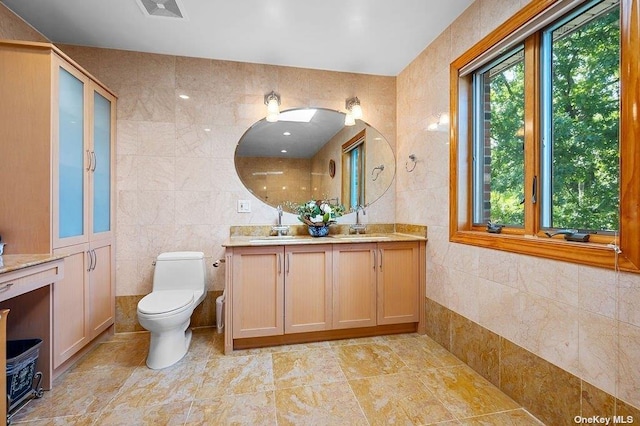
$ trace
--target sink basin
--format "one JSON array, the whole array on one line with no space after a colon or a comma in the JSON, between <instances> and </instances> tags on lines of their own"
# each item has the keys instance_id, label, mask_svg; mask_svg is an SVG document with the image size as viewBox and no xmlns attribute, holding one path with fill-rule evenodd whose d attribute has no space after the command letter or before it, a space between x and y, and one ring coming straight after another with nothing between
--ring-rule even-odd
<instances>
[{"instance_id":1,"label":"sink basin","mask_svg":"<svg viewBox=\"0 0 640 426\"><path fill-rule=\"evenodd\" d=\"M387 240L391 237L384 235L362 234L350 234L348 235L334 235L335 239L336 238L347 240L360 240L364 239L369 240Z\"/></svg>"}]
</instances>

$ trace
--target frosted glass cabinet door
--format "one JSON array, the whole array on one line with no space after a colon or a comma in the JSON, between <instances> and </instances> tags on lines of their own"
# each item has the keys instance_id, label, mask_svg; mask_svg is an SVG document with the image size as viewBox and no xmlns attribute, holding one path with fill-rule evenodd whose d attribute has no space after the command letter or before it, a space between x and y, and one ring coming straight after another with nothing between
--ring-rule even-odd
<instances>
[{"instance_id":1,"label":"frosted glass cabinet door","mask_svg":"<svg viewBox=\"0 0 640 426\"><path fill-rule=\"evenodd\" d=\"M92 231L94 234L111 231L111 208L110 204L111 180L111 102L99 93L94 90L93 132L94 144L95 164L93 172L93 215L92 219L93 227Z\"/></svg>"},{"instance_id":2,"label":"frosted glass cabinet door","mask_svg":"<svg viewBox=\"0 0 640 426\"><path fill-rule=\"evenodd\" d=\"M84 143L84 83L60 66L59 71L59 168L59 225L59 239L84 235L84 157L85 152Z\"/></svg>"}]
</instances>

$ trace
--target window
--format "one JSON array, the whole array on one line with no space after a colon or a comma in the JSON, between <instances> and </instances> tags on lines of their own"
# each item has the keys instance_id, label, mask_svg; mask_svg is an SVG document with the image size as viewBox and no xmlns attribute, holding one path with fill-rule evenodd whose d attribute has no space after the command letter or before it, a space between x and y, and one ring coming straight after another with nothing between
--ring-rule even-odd
<instances>
[{"instance_id":1,"label":"window","mask_svg":"<svg viewBox=\"0 0 640 426\"><path fill-rule=\"evenodd\" d=\"M358 206L364 205L364 181L363 177L365 150L366 130L363 130L342 145L343 159L343 178L342 199L348 203L348 207L355 211Z\"/></svg>"},{"instance_id":2,"label":"window","mask_svg":"<svg viewBox=\"0 0 640 426\"><path fill-rule=\"evenodd\" d=\"M451 145L451 200L450 237L451 241L594 265L640 272L640 178L638 171L640 130L637 125L640 70L637 64L639 53L638 0L572 0L566 1L545 0L530 3L511 19L451 64L452 120ZM547 236L559 231L588 234L589 242L564 241L563 235L551 238ZM504 225L499 234L486 232L488 222Z\"/></svg>"}]
</instances>

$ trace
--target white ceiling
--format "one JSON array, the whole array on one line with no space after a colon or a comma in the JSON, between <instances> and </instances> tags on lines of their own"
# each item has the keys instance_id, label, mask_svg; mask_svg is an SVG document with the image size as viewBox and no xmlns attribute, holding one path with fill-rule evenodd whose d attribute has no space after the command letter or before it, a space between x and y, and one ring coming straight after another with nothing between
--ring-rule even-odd
<instances>
[{"instance_id":1,"label":"white ceiling","mask_svg":"<svg viewBox=\"0 0 640 426\"><path fill-rule=\"evenodd\" d=\"M474 0L208 0L179 0L187 19L148 17L135 0L0 0L53 42L166 54L349 72L396 76Z\"/></svg>"}]
</instances>

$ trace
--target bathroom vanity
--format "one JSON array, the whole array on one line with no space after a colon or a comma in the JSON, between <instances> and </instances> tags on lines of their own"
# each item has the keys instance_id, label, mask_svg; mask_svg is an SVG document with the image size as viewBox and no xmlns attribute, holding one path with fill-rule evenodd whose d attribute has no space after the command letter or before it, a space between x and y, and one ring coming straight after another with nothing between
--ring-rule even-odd
<instances>
[{"instance_id":1,"label":"bathroom vanity","mask_svg":"<svg viewBox=\"0 0 640 426\"><path fill-rule=\"evenodd\" d=\"M232 236L226 242L225 331L225 354L235 349L283 344L408 332L424 333L424 311L425 275L426 227L406 227L391 225L390 231L364 234L337 234L319 238L302 235L286 236Z\"/></svg>"}]
</instances>

